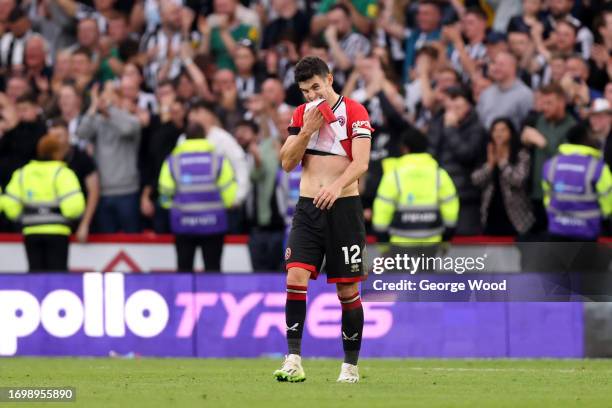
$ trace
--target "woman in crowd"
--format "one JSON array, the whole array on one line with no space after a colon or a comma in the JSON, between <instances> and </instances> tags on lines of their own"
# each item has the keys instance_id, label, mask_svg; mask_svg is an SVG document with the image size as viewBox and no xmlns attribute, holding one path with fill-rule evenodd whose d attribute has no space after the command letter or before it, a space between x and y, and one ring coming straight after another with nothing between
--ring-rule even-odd
<instances>
[{"instance_id":1,"label":"woman in crowd","mask_svg":"<svg viewBox=\"0 0 612 408\"><path fill-rule=\"evenodd\" d=\"M487 146L487 161L472 173L472 183L482 189L481 212L481 221L486 235L509 235L524 234L528 232L535 220L527 193L526 183L530 170L530 155L527 149L521 145L520 138L509 118L498 118L492 124L490 130L490 140Z\"/></svg>"}]
</instances>

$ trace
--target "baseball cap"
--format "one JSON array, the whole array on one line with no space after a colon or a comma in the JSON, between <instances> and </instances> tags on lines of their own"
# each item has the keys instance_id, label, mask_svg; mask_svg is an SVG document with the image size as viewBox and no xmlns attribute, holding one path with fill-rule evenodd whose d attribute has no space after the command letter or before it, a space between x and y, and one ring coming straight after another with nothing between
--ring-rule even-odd
<instances>
[{"instance_id":1,"label":"baseball cap","mask_svg":"<svg viewBox=\"0 0 612 408\"><path fill-rule=\"evenodd\" d=\"M486 36L485 40L485 44L495 44L499 43L504 42L506 41L506 37L505 33L500 32L496 31L490 31Z\"/></svg>"},{"instance_id":2,"label":"baseball cap","mask_svg":"<svg viewBox=\"0 0 612 408\"><path fill-rule=\"evenodd\" d=\"M610 104L608 100L603 98L597 98L593 100L589 114L607 113L612 113L612 110Z\"/></svg>"}]
</instances>

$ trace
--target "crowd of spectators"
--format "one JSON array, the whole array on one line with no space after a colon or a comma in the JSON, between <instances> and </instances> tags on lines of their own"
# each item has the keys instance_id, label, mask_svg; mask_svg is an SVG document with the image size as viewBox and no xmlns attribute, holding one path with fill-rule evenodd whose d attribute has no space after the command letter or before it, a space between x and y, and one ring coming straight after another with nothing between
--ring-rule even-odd
<instances>
[{"instance_id":1,"label":"crowd of spectators","mask_svg":"<svg viewBox=\"0 0 612 408\"><path fill-rule=\"evenodd\" d=\"M370 217L384 158L400 154L398 134L409 126L427 135L431 152L454 180L462 205L456 234L523 234L544 230L546 219L542 204L541 170L576 122L583 122L598 143L608 164L612 164L611 114L612 94L612 5L606 1L540 0L335 0L90 0L0 0L0 187L5 187L13 171L34 158L37 141L54 126L66 129L66 162L72 163L90 202L90 213L79 225L78 238L85 241L89 232L169 232L167 213L158 204L157 180L162 163L181 138L187 123L198 122L233 164L239 185L238 204L230 210L230 233L252 233L258 246L281 244L285 227L274 185L279 167L278 151L286 136L293 108L304 101L293 78L293 67L302 56L315 55L330 63L337 91L366 105L374 128L370 168L361 186L366 219ZM483 177L486 168L506 168L492 182Z\"/></svg>"}]
</instances>

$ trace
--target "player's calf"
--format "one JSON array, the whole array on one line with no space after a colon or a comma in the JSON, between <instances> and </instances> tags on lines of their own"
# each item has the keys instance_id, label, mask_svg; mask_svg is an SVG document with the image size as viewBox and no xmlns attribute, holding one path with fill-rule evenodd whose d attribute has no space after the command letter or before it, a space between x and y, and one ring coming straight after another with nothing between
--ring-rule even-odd
<instances>
[{"instance_id":1,"label":"player's calf","mask_svg":"<svg viewBox=\"0 0 612 408\"><path fill-rule=\"evenodd\" d=\"M273 373L274 377L279 381L284 382L301 382L305 380L305 373L301 364L301 342L306 312L306 304L307 286L287 284L287 296L285 312L286 322L286 334L288 346L288 353L281 368Z\"/></svg>"},{"instance_id":2,"label":"player's calf","mask_svg":"<svg viewBox=\"0 0 612 408\"><path fill-rule=\"evenodd\" d=\"M286 334L288 346L288 355L301 355L301 343L306 312L306 301L307 287L298 285L287 285L287 297L285 310L286 324Z\"/></svg>"},{"instance_id":3,"label":"player's calf","mask_svg":"<svg viewBox=\"0 0 612 408\"><path fill-rule=\"evenodd\" d=\"M364 321L364 315L359 293L358 291L348 296L339 296L342 308L342 339L345 356L344 363L353 366L357 366L362 336Z\"/></svg>"}]
</instances>

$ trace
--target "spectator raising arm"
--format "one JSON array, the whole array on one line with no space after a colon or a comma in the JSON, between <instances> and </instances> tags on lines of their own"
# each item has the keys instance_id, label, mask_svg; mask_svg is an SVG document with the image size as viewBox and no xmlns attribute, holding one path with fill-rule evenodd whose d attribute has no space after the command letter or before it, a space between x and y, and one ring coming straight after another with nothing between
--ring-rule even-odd
<instances>
[{"instance_id":1,"label":"spectator raising arm","mask_svg":"<svg viewBox=\"0 0 612 408\"><path fill-rule=\"evenodd\" d=\"M55 0L55 2L67 15L71 17L75 17L77 13L78 7L78 5L76 1L70 0Z\"/></svg>"},{"instance_id":2,"label":"spectator raising arm","mask_svg":"<svg viewBox=\"0 0 612 408\"><path fill-rule=\"evenodd\" d=\"M470 78L475 76L478 68L477 63L469 55L465 46L459 27L455 25L451 26L444 26L442 30L442 37L451 44L458 53L461 66L463 68L464 72L468 74Z\"/></svg>"},{"instance_id":3,"label":"spectator raising arm","mask_svg":"<svg viewBox=\"0 0 612 408\"><path fill-rule=\"evenodd\" d=\"M341 0L337 2L343 4L350 10L351 22L356 29L364 35L368 36L371 32L372 28L372 20L368 17L362 14L356 9L351 0Z\"/></svg>"},{"instance_id":4,"label":"spectator raising arm","mask_svg":"<svg viewBox=\"0 0 612 408\"><path fill-rule=\"evenodd\" d=\"M404 40L406 37L406 28L401 24L393 19L393 0L390 1L386 1L386 3L391 3L388 5L386 4L382 13L378 21L378 26L384 30L390 36L399 40Z\"/></svg>"},{"instance_id":5,"label":"spectator raising arm","mask_svg":"<svg viewBox=\"0 0 612 408\"><path fill-rule=\"evenodd\" d=\"M234 39L231 34L229 20L227 16L220 16L220 20L219 31L220 37L227 51L232 58L234 57L237 47L236 41Z\"/></svg>"},{"instance_id":6,"label":"spectator raising arm","mask_svg":"<svg viewBox=\"0 0 612 408\"><path fill-rule=\"evenodd\" d=\"M202 54L208 55L210 52L211 33L212 29L208 23L205 16L199 16L197 24L198 30L202 36L202 40L199 47L198 52Z\"/></svg>"},{"instance_id":7,"label":"spectator raising arm","mask_svg":"<svg viewBox=\"0 0 612 408\"><path fill-rule=\"evenodd\" d=\"M113 106L108 109L108 118L109 122L113 124L118 131L118 135L122 137L129 138L133 138L139 135L141 126L137 117L126 112Z\"/></svg>"},{"instance_id":8,"label":"spectator raising arm","mask_svg":"<svg viewBox=\"0 0 612 408\"><path fill-rule=\"evenodd\" d=\"M195 63L193 60L193 49L190 43L184 42L181 47L180 56L185 70L192 80L196 89L197 94L203 98L210 101L214 99L214 96L210 90L205 75Z\"/></svg>"},{"instance_id":9,"label":"spectator raising arm","mask_svg":"<svg viewBox=\"0 0 612 408\"><path fill-rule=\"evenodd\" d=\"M77 130L77 133L80 138L88 142L92 142L96 135L97 121L97 117L99 101L99 85L95 84L92 88L90 105L79 126Z\"/></svg>"}]
</instances>

